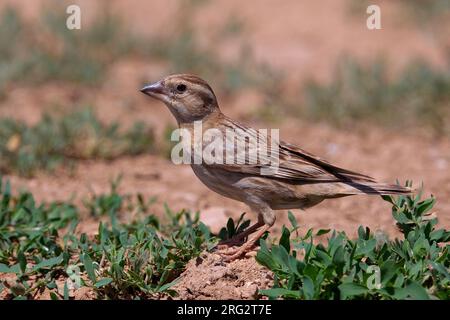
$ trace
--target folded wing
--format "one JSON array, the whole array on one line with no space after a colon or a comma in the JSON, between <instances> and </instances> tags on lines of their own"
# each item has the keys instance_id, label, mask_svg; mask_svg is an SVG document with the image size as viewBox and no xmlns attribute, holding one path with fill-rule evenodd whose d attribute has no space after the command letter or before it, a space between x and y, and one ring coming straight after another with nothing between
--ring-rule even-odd
<instances>
[{"instance_id":1,"label":"folded wing","mask_svg":"<svg viewBox=\"0 0 450 320\"><path fill-rule=\"evenodd\" d=\"M231 172L242 173L269 178L294 180L300 182L375 182L375 180L369 176L338 167L302 149L290 144L284 142L280 142L273 145L267 135L257 130L249 128L228 119L224 126L224 131L228 129L235 132L236 136L245 136L245 148L238 147L235 137L225 134L226 138L225 149L228 154L234 154L234 162L226 164L214 164L212 165ZM262 159L259 155L260 148L267 156Z\"/></svg>"}]
</instances>

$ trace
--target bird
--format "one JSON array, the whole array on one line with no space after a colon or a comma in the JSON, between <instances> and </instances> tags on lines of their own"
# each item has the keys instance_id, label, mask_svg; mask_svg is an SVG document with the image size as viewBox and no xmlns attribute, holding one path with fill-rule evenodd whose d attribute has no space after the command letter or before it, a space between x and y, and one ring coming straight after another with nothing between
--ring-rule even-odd
<instances>
[{"instance_id":1,"label":"bird","mask_svg":"<svg viewBox=\"0 0 450 320\"><path fill-rule=\"evenodd\" d=\"M327 199L339 198L354 195L404 195L412 193L412 189L395 184L382 183L367 175L339 167L295 145L280 140L275 145L271 144L268 148L277 158L277 164L274 170L266 170L270 164L260 161L211 162L191 162L191 167L198 179L210 189L223 196L245 203L258 217L257 222L222 245L230 247L226 252L222 250L226 260L234 260L243 256L254 247L260 238L274 225L276 218L276 210L291 209L306 209L314 206ZM189 74L174 74L142 87L141 92L164 103L176 119L179 128L194 134L195 124L201 122L203 133L210 128L225 134L231 130L238 135L245 135L253 139L247 139L255 142L262 134L258 131L228 117L221 111L214 91L206 81L195 75ZM226 148L233 148L232 153L248 160L242 150L236 150L236 144L226 144L225 151L230 151ZM205 142L200 139L200 144L204 147Z\"/></svg>"}]
</instances>

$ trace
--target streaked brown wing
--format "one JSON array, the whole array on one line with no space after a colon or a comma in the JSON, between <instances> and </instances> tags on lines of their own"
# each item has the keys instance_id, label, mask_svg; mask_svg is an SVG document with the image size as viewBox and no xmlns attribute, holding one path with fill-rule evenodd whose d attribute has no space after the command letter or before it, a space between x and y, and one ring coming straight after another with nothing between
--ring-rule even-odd
<instances>
[{"instance_id":1,"label":"streaked brown wing","mask_svg":"<svg viewBox=\"0 0 450 320\"><path fill-rule=\"evenodd\" d=\"M248 155L249 148L257 148L258 146L253 145L255 141L267 138L258 131L244 126L229 119L223 125L229 129L237 129L244 130L246 134L253 138L247 141L249 145L248 149L242 150L231 150L235 155L236 159L239 159L241 163L227 164L214 164L209 166L214 166L230 172L241 173L277 179L287 179L302 182L334 182L347 181L374 182L374 178L335 166L324 160L291 144L280 142L279 147L274 149L269 146L269 150L268 154L272 157L279 156L278 169L271 171L266 170L265 174L261 174L261 169L267 169L270 165L260 163L259 159ZM231 142L227 147L234 146ZM252 164L249 160L253 160Z\"/></svg>"},{"instance_id":2,"label":"streaked brown wing","mask_svg":"<svg viewBox=\"0 0 450 320\"><path fill-rule=\"evenodd\" d=\"M287 155L288 159L291 159L289 165L294 166L296 169L299 165L301 167L305 162L314 167L325 173L329 176L333 176L340 181L345 180L373 182L376 182L372 177L352 171L338 167L296 146L287 143L281 142L280 145L281 154ZM301 163L297 166L296 164L298 160L296 159L300 159Z\"/></svg>"}]
</instances>

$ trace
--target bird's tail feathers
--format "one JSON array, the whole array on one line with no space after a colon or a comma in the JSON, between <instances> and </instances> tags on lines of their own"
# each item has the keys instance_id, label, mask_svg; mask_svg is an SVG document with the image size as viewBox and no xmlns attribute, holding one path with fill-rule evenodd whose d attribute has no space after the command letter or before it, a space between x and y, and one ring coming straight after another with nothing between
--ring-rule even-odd
<instances>
[{"instance_id":1,"label":"bird's tail feathers","mask_svg":"<svg viewBox=\"0 0 450 320\"><path fill-rule=\"evenodd\" d=\"M376 183L378 182L370 183L365 182L361 183L355 182L351 182L346 184L351 187L355 194L365 194L388 195L407 195L413 193L414 189L407 187L394 184Z\"/></svg>"}]
</instances>

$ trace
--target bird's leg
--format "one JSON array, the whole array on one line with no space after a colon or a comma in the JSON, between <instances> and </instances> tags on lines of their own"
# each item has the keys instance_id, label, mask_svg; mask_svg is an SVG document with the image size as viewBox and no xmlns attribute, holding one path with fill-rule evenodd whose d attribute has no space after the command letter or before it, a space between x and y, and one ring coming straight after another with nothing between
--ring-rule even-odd
<instances>
[{"instance_id":1,"label":"bird's leg","mask_svg":"<svg viewBox=\"0 0 450 320\"><path fill-rule=\"evenodd\" d=\"M261 238L266 231L270 229L270 225L265 224L258 232L234 252L230 255L226 257L225 258L226 261L231 261L240 258L243 254L247 253L250 249L254 247L255 243Z\"/></svg>"},{"instance_id":2,"label":"bird's leg","mask_svg":"<svg viewBox=\"0 0 450 320\"><path fill-rule=\"evenodd\" d=\"M250 204L251 208L259 213L258 216L258 223L261 223L262 227L258 232L240 247L234 250L223 252L223 254L229 256L224 259L228 261L234 260L240 257L252 248L253 248L255 244L270 227L274 224L275 220L275 214L272 210L268 205L261 201L255 201Z\"/></svg>"},{"instance_id":3,"label":"bird's leg","mask_svg":"<svg viewBox=\"0 0 450 320\"><path fill-rule=\"evenodd\" d=\"M235 235L231 238L226 240L221 241L216 247L219 250L228 248L232 246L238 245L242 243L242 240L249 236L251 234L257 231L260 227L264 225L264 221L262 216L258 214L258 222L257 222L240 233Z\"/></svg>"}]
</instances>

